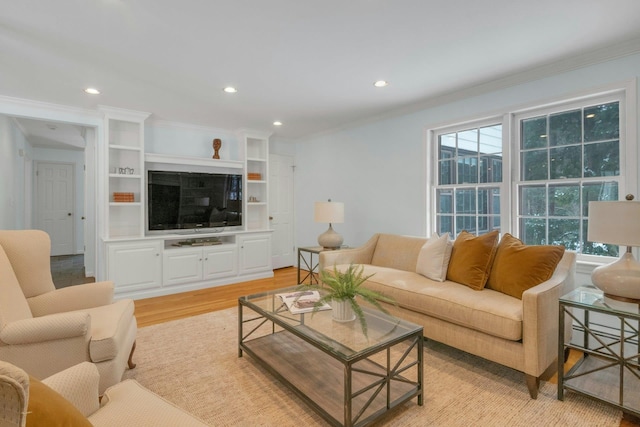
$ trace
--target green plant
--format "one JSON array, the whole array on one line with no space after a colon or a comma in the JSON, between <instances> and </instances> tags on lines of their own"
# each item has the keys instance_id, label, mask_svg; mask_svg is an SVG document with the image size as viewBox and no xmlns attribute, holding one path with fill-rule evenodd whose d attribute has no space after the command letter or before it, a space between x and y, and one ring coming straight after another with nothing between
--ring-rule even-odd
<instances>
[{"instance_id":1,"label":"green plant","mask_svg":"<svg viewBox=\"0 0 640 427\"><path fill-rule=\"evenodd\" d=\"M348 301L360 323L365 336L367 336L367 328L366 319L362 307L357 303L356 296L361 298L383 312L389 313L380 303L380 301L395 304L394 300L380 293L361 286L367 280L374 275L364 276L364 266L350 264L348 268L344 271L339 271L335 265L333 271L325 270L321 271L320 276L321 285L301 285L301 289L306 289L319 290L321 297L314 305L314 313L325 304L334 301Z\"/></svg>"}]
</instances>

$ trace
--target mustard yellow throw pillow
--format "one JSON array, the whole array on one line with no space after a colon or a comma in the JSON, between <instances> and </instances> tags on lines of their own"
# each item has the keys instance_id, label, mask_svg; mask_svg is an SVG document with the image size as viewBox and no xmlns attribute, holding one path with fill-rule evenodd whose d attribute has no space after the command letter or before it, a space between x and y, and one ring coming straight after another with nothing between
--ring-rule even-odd
<instances>
[{"instance_id":1,"label":"mustard yellow throw pillow","mask_svg":"<svg viewBox=\"0 0 640 427\"><path fill-rule=\"evenodd\" d=\"M453 281L467 286L475 290L482 290L488 280L500 233L496 230L477 237L464 229L455 240L447 273L447 280Z\"/></svg>"},{"instance_id":2,"label":"mustard yellow throw pillow","mask_svg":"<svg viewBox=\"0 0 640 427\"><path fill-rule=\"evenodd\" d=\"M487 286L489 288L520 299L524 291L545 281L550 279L563 256L565 250L564 246L546 245L527 245L507 232L502 238L499 244Z\"/></svg>"},{"instance_id":3,"label":"mustard yellow throw pillow","mask_svg":"<svg viewBox=\"0 0 640 427\"><path fill-rule=\"evenodd\" d=\"M26 422L26 427L91 427L92 425L82 413L67 400L55 391L34 377L30 376L29 397Z\"/></svg>"}]
</instances>

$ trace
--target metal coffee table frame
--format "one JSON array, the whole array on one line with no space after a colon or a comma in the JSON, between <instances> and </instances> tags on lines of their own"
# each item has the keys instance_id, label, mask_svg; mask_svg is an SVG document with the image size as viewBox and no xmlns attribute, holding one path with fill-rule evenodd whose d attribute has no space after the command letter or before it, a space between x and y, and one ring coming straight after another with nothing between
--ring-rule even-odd
<instances>
[{"instance_id":1,"label":"metal coffee table frame","mask_svg":"<svg viewBox=\"0 0 640 427\"><path fill-rule=\"evenodd\" d=\"M242 357L245 351L282 383L288 387L317 413L333 426L361 426L369 424L393 408L417 397L417 404L423 406L423 327L385 315L376 309L364 308L370 322L394 321L402 325L403 331L392 338L378 343L360 351L353 351L327 336L316 332L305 325L305 317L312 313L293 315L281 303L276 294L287 290L280 290L238 298L238 356ZM342 393L343 415L339 417L309 395L304 389L308 385L296 378L312 378L314 367L328 377L333 370L333 375L343 375L344 388L328 395L327 399L339 399ZM288 359L290 353L281 349L294 349L297 358L302 352L314 360L297 367L296 371L309 367L309 373L300 372L295 376L291 375L291 366L296 363L296 359ZM263 298L272 298L272 311L251 302ZM403 343L405 347L401 356L391 357L392 348ZM353 413L353 402L358 398L367 400L357 413ZM371 360L373 356L386 359L386 364ZM415 379L408 379L404 374L417 371ZM264 326L271 330L265 335L256 336L261 329L264 335ZM362 376L372 379L369 383L362 385ZM331 316L331 311L313 314ZM323 359L321 369L314 362ZM381 402L385 403L379 408L372 406ZM356 320L353 327L361 328ZM244 308L249 309L250 313L244 313ZM328 385L316 383L323 388ZM360 379L357 385L354 376ZM415 357L409 356L415 351ZM336 402L331 402L335 409ZM331 360L337 363L326 363Z\"/></svg>"}]
</instances>

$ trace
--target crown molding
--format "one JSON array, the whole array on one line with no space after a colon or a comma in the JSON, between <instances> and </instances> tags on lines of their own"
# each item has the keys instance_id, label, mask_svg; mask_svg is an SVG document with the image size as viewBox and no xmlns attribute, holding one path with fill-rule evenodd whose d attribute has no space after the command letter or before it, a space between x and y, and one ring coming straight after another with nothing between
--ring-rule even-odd
<instances>
[{"instance_id":1,"label":"crown molding","mask_svg":"<svg viewBox=\"0 0 640 427\"><path fill-rule=\"evenodd\" d=\"M45 102L12 97L0 95L0 113L10 116L15 117L46 120L91 126L98 126L102 124L102 118L100 113L96 110L92 110Z\"/></svg>"}]
</instances>

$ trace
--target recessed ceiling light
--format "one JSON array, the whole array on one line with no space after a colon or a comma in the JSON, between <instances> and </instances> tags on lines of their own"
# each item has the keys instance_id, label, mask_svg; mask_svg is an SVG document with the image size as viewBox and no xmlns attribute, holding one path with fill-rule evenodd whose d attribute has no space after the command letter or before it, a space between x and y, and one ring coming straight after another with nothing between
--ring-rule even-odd
<instances>
[{"instance_id":1,"label":"recessed ceiling light","mask_svg":"<svg viewBox=\"0 0 640 427\"><path fill-rule=\"evenodd\" d=\"M377 87L384 87L389 85L389 83L387 81L383 80L379 80L375 82L374 81L374 86Z\"/></svg>"},{"instance_id":2,"label":"recessed ceiling light","mask_svg":"<svg viewBox=\"0 0 640 427\"><path fill-rule=\"evenodd\" d=\"M227 93L237 93L237 89L233 87L229 86L222 89Z\"/></svg>"},{"instance_id":3,"label":"recessed ceiling light","mask_svg":"<svg viewBox=\"0 0 640 427\"><path fill-rule=\"evenodd\" d=\"M273 124L275 126L281 126L282 124L282 122L278 121L274 121Z\"/></svg>"},{"instance_id":4,"label":"recessed ceiling light","mask_svg":"<svg viewBox=\"0 0 640 427\"><path fill-rule=\"evenodd\" d=\"M89 87L84 90L87 94L96 95L100 94L100 92L99 90L95 88Z\"/></svg>"}]
</instances>

